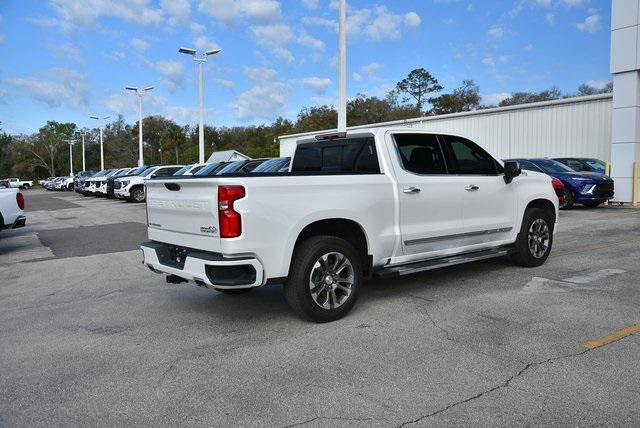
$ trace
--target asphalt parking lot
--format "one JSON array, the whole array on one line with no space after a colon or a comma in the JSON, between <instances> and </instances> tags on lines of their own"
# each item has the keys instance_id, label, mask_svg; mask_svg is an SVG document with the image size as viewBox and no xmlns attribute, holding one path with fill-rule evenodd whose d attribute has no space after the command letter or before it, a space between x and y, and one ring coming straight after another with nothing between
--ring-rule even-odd
<instances>
[{"instance_id":1,"label":"asphalt parking lot","mask_svg":"<svg viewBox=\"0 0 640 428\"><path fill-rule=\"evenodd\" d=\"M261 288L247 295L230 296L189 285L171 285L142 266L138 244L146 239L144 205L86 198L73 193L51 193L35 190L26 192L28 227L0 233L0 426L84 425L315 426L393 426L418 425L454 426L521 425L637 426L640 422L640 334L633 334L597 347L584 344L640 322L640 210L612 208L584 209L562 212L552 254L546 265L536 269L517 268L504 258L365 285L356 308L343 320L321 326L301 321L290 312L279 286Z\"/></svg>"}]
</instances>

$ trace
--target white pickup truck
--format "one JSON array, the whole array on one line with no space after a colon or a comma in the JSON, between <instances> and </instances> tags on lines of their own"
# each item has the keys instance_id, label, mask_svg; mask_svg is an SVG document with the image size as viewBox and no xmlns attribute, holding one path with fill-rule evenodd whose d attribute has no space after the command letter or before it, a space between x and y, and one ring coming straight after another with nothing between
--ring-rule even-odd
<instances>
[{"instance_id":1,"label":"white pickup truck","mask_svg":"<svg viewBox=\"0 0 640 428\"><path fill-rule=\"evenodd\" d=\"M371 129L324 135L298 141L289 173L246 174L211 177L168 177L146 181L149 242L142 245L144 263L154 272L168 274L167 281L177 283L189 280L199 285L229 293L241 293L271 283L282 283L287 301L297 313L316 322L333 321L343 316L353 307L364 278L402 275L510 254L515 264L531 267L542 265L549 256L558 215L558 199L548 175L521 170L516 162L502 163L469 139L455 135L405 129Z\"/></svg>"},{"instance_id":2,"label":"white pickup truck","mask_svg":"<svg viewBox=\"0 0 640 428\"><path fill-rule=\"evenodd\" d=\"M33 181L27 180L21 180L18 178L8 178L7 181L8 181L11 188L28 189L33 186Z\"/></svg>"},{"instance_id":3,"label":"white pickup truck","mask_svg":"<svg viewBox=\"0 0 640 428\"><path fill-rule=\"evenodd\" d=\"M16 189L0 189L0 231L4 229L14 229L24 227L26 223L26 218L23 214L25 203L24 196Z\"/></svg>"}]
</instances>

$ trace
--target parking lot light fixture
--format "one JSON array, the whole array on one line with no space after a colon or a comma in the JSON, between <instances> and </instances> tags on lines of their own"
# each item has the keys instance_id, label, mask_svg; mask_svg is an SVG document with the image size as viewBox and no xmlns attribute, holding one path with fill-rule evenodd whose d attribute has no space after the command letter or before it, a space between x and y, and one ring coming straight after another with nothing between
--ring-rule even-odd
<instances>
[{"instance_id":1,"label":"parking lot light fixture","mask_svg":"<svg viewBox=\"0 0 640 428\"><path fill-rule=\"evenodd\" d=\"M203 70L203 65L209 56L215 55L221 52L221 49L217 48L207 50L198 58L196 49L191 48L181 47L178 52L181 53L192 56L192 58L197 64L199 99L199 163L205 163L204 159L205 155L204 150L204 93Z\"/></svg>"},{"instance_id":2,"label":"parking lot light fixture","mask_svg":"<svg viewBox=\"0 0 640 428\"><path fill-rule=\"evenodd\" d=\"M103 121L110 118L110 116L104 116L92 115L94 116L90 116L90 118L98 121L99 125L100 150L101 168L101 170L104 170L104 160L103 139Z\"/></svg>"},{"instance_id":3,"label":"parking lot light fixture","mask_svg":"<svg viewBox=\"0 0 640 428\"><path fill-rule=\"evenodd\" d=\"M139 102L138 109L139 133L139 155L138 166L140 167L144 165L143 140L143 136L142 125L143 127L142 118L142 100L145 94L150 91L155 87L149 86L142 88L135 87L131 86L127 86L125 89L136 93Z\"/></svg>"},{"instance_id":4,"label":"parking lot light fixture","mask_svg":"<svg viewBox=\"0 0 640 428\"><path fill-rule=\"evenodd\" d=\"M67 140L63 140L69 144L70 152L69 151L70 157L70 176L72 177L74 176L73 167L73 146L75 142L75 140L73 139L69 139Z\"/></svg>"}]
</instances>

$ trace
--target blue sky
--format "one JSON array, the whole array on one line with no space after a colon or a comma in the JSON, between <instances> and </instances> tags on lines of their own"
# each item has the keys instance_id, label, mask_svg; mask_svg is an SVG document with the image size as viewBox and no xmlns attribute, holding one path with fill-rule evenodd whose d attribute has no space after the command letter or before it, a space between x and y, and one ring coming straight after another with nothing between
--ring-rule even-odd
<instances>
[{"instance_id":1,"label":"blue sky","mask_svg":"<svg viewBox=\"0 0 640 428\"><path fill-rule=\"evenodd\" d=\"M184 125L197 123L196 63L176 51L181 45L201 49L220 47L223 53L211 58L205 68L205 96L207 123L214 126L268 123L280 115L293 120L301 107L334 102L337 92L336 65L337 45L335 0L0 0L0 120L4 129L13 133L33 132L48 120L73 121L82 126L93 126L89 114L124 115L130 122L136 121L136 96L124 91L124 86L156 86L144 101L144 114L163 114ZM480 85L485 102L493 104L514 91L543 89L554 85L566 92L574 92L583 81L599 86L609 80L610 0L348 0L348 94L384 95L413 68L424 67L437 77L447 90L452 90L464 79L473 79Z\"/></svg>"}]
</instances>

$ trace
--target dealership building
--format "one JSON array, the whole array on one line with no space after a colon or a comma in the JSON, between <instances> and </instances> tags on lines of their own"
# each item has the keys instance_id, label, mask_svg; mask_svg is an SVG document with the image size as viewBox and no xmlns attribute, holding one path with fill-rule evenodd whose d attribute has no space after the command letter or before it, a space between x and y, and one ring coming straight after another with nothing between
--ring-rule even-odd
<instances>
[{"instance_id":1,"label":"dealership building","mask_svg":"<svg viewBox=\"0 0 640 428\"><path fill-rule=\"evenodd\" d=\"M640 159L640 0L612 0L611 67L614 85L613 94L599 95L437 116L427 117L347 128L351 130L374 127L385 128L402 128L457 133L467 136L500 158L533 157L594 157L611 163L611 175L616 181L616 202L631 202L633 198L633 177L634 167ZM320 132L328 132L336 130L327 130L279 137L281 156L291 156L295 150L296 141L312 136Z\"/></svg>"}]
</instances>

